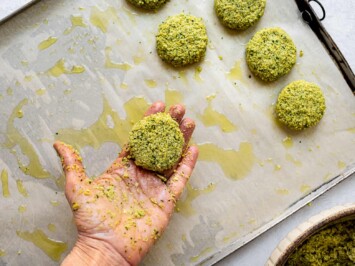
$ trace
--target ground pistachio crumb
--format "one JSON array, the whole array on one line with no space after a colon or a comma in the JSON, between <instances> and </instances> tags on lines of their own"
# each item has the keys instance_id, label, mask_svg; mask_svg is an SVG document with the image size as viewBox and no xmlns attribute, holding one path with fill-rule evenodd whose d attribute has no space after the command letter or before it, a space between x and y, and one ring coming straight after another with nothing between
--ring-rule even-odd
<instances>
[{"instance_id":1,"label":"ground pistachio crumb","mask_svg":"<svg viewBox=\"0 0 355 266\"><path fill-rule=\"evenodd\" d=\"M355 265L355 219L338 223L329 226L323 229L312 236L293 252L286 262L285 266L311 265L334 266L332 265L346 266Z\"/></svg>"},{"instance_id":2,"label":"ground pistachio crumb","mask_svg":"<svg viewBox=\"0 0 355 266\"><path fill-rule=\"evenodd\" d=\"M164 22L160 24L157 36L156 37L156 46L158 55L163 61L172 65L175 67L180 67L199 62L205 55L208 42L208 39L205 25L202 19L191 15L183 14L168 17Z\"/></svg>"},{"instance_id":3,"label":"ground pistachio crumb","mask_svg":"<svg viewBox=\"0 0 355 266\"><path fill-rule=\"evenodd\" d=\"M72 206L72 210L75 211L77 211L80 207L80 206L77 202L73 202Z\"/></svg>"},{"instance_id":4,"label":"ground pistachio crumb","mask_svg":"<svg viewBox=\"0 0 355 266\"><path fill-rule=\"evenodd\" d=\"M326 108L324 95L318 85L301 80L290 83L284 88L279 95L276 105L276 116L279 121L294 130L301 130L316 125L322 118Z\"/></svg>"},{"instance_id":5,"label":"ground pistachio crumb","mask_svg":"<svg viewBox=\"0 0 355 266\"><path fill-rule=\"evenodd\" d=\"M246 60L249 68L253 74L264 81L274 81L290 72L296 62L296 56L297 52L296 47L292 39L285 31L280 28L274 27L276 28L266 28L258 31L248 43L246 50Z\"/></svg>"},{"instance_id":6,"label":"ground pistachio crumb","mask_svg":"<svg viewBox=\"0 0 355 266\"><path fill-rule=\"evenodd\" d=\"M155 10L159 9L162 5L166 3L169 0L126 0L135 6L139 8L142 8L148 10Z\"/></svg>"},{"instance_id":7,"label":"ground pistachio crumb","mask_svg":"<svg viewBox=\"0 0 355 266\"><path fill-rule=\"evenodd\" d=\"M157 113L144 118L134 125L129 135L129 150L132 157L137 165L149 170L160 172L169 169L178 162L182 154L184 142L183 136L178 124L169 114L163 113Z\"/></svg>"},{"instance_id":8,"label":"ground pistachio crumb","mask_svg":"<svg viewBox=\"0 0 355 266\"><path fill-rule=\"evenodd\" d=\"M245 30L252 26L263 16L266 5L266 0L215 0L214 6L217 16L220 20L223 25L231 29L240 30Z\"/></svg>"}]
</instances>

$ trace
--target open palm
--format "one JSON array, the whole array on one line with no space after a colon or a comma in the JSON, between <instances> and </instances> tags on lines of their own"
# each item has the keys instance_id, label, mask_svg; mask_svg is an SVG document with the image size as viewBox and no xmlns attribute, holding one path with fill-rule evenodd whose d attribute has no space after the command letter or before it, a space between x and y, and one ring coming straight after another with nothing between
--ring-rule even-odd
<instances>
[{"instance_id":1,"label":"open palm","mask_svg":"<svg viewBox=\"0 0 355 266\"><path fill-rule=\"evenodd\" d=\"M78 242L95 243L90 245L104 246L106 251L123 257L127 264L135 265L139 263L167 226L176 202L184 188L197 160L198 150L195 146L187 147L195 126L194 121L187 118L183 119L185 109L181 104L170 107L169 113L179 124L185 140L185 152L179 164L165 173L157 173L145 170L135 165L134 161L129 159L128 152L124 149L118 157L107 170L99 177L93 180L86 176L80 155L70 146L61 142L56 142L54 146L62 160L63 167L66 177L66 185L65 190L67 199L72 208L78 231ZM150 115L166 110L163 102L156 102L148 110L145 115ZM167 179L166 183L162 180Z\"/></svg>"}]
</instances>

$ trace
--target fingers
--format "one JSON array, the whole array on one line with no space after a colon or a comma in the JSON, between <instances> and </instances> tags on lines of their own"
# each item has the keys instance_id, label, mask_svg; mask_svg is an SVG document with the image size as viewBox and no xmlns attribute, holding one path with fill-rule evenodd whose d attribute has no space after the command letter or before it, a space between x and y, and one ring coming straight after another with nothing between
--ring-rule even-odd
<instances>
[{"instance_id":1,"label":"fingers","mask_svg":"<svg viewBox=\"0 0 355 266\"><path fill-rule=\"evenodd\" d=\"M186 119L183 119L180 125L180 129L183 135L184 139L184 149L183 149L184 151L187 147L192 135L195 128L195 123L192 119L188 118L184 118Z\"/></svg>"},{"instance_id":2,"label":"fingers","mask_svg":"<svg viewBox=\"0 0 355 266\"><path fill-rule=\"evenodd\" d=\"M198 150L197 146L192 146L187 149L186 153L178 167L175 172L169 179L167 183L167 187L169 188L172 195L175 199L176 200L178 200L195 166L198 156Z\"/></svg>"},{"instance_id":3,"label":"fingers","mask_svg":"<svg viewBox=\"0 0 355 266\"><path fill-rule=\"evenodd\" d=\"M127 143L126 146L125 144L118 156L118 159L121 159L128 156L129 154L128 147Z\"/></svg>"},{"instance_id":4,"label":"fingers","mask_svg":"<svg viewBox=\"0 0 355 266\"><path fill-rule=\"evenodd\" d=\"M170 107L169 112L170 116L179 124L180 124L182 120L184 115L185 115L185 107L182 105L178 104Z\"/></svg>"},{"instance_id":5,"label":"fingers","mask_svg":"<svg viewBox=\"0 0 355 266\"><path fill-rule=\"evenodd\" d=\"M57 140L53 145L58 154L61 159L63 168L66 178L66 185L65 190L67 198L70 204L72 203L73 197L76 191L76 184L82 181L87 178L84 169L81 158L78 152L71 146Z\"/></svg>"},{"instance_id":6,"label":"fingers","mask_svg":"<svg viewBox=\"0 0 355 266\"><path fill-rule=\"evenodd\" d=\"M161 102L162 101L158 101L154 103L148 108L148 109L144 115L145 116L147 116L161 112L164 112L165 110L165 103Z\"/></svg>"}]
</instances>

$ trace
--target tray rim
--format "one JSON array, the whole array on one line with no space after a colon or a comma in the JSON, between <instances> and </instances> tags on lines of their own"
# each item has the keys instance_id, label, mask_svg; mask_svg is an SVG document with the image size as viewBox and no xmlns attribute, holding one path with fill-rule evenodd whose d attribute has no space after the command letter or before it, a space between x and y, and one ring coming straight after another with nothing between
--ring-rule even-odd
<instances>
[{"instance_id":1,"label":"tray rim","mask_svg":"<svg viewBox=\"0 0 355 266\"><path fill-rule=\"evenodd\" d=\"M296 212L309 203L337 185L350 176L355 174L355 162L349 165L344 171L327 182L316 188L309 193L292 204L279 216L271 220L252 232L230 244L201 261L196 265L213 265L227 256L258 237ZM326 49L333 60L341 72L345 80L354 94L355 97L355 75L345 58L336 44L328 33L319 19L311 5L308 3L314 0L295 0L301 14L307 10L312 16L312 21L307 23ZM29 0L29 2L0 20L0 26L7 22L9 20L39 2L41 0Z\"/></svg>"}]
</instances>

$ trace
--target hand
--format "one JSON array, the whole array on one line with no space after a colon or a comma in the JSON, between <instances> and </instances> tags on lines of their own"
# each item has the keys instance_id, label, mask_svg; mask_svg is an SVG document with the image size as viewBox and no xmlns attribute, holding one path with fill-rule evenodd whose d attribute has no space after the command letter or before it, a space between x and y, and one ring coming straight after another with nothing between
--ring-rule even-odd
<instances>
[{"instance_id":1,"label":"hand","mask_svg":"<svg viewBox=\"0 0 355 266\"><path fill-rule=\"evenodd\" d=\"M82 264L89 265L137 265L147 253L150 248L163 232L167 225L173 212L176 201L180 196L188 180L195 165L198 155L198 150L196 146L187 147L195 126L194 120L183 118L186 109L181 105L175 105L170 108L169 113L179 124L185 140L185 151L180 162L177 166L163 174L158 174L141 168L135 165L134 161L127 159L128 152L124 149L110 167L99 177L93 180L87 177L79 153L70 146L61 142L55 142L54 147L61 159L66 178L65 194L73 212L78 231L78 240L72 251L64 261L62 265L78 265ZM155 102L146 112L145 116L164 111L166 106L161 102ZM161 180L164 175L167 179L166 184Z\"/></svg>"}]
</instances>

